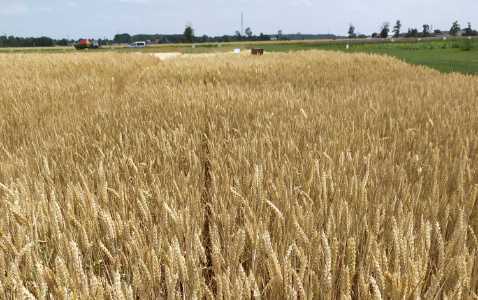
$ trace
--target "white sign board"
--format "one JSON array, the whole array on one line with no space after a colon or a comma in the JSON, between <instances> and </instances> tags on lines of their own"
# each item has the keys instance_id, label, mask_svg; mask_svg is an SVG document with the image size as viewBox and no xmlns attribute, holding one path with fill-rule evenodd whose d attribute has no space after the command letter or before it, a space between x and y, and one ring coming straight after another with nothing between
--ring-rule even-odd
<instances>
[{"instance_id":1,"label":"white sign board","mask_svg":"<svg viewBox=\"0 0 478 300\"><path fill-rule=\"evenodd\" d=\"M468 36L469 41L471 38L471 36Z\"/></svg>"},{"instance_id":2,"label":"white sign board","mask_svg":"<svg viewBox=\"0 0 478 300\"><path fill-rule=\"evenodd\" d=\"M446 40L446 37L443 37L443 40Z\"/></svg>"},{"instance_id":3,"label":"white sign board","mask_svg":"<svg viewBox=\"0 0 478 300\"><path fill-rule=\"evenodd\" d=\"M242 51L240 49L236 48L235 50L234 48L234 53L238 54Z\"/></svg>"},{"instance_id":4,"label":"white sign board","mask_svg":"<svg viewBox=\"0 0 478 300\"><path fill-rule=\"evenodd\" d=\"M221 47L221 44L218 44L218 47Z\"/></svg>"},{"instance_id":5,"label":"white sign board","mask_svg":"<svg viewBox=\"0 0 478 300\"><path fill-rule=\"evenodd\" d=\"M346 45L346 49L350 48L349 47L349 45Z\"/></svg>"},{"instance_id":6,"label":"white sign board","mask_svg":"<svg viewBox=\"0 0 478 300\"><path fill-rule=\"evenodd\" d=\"M192 48L195 49L197 47L194 45L192 45Z\"/></svg>"}]
</instances>

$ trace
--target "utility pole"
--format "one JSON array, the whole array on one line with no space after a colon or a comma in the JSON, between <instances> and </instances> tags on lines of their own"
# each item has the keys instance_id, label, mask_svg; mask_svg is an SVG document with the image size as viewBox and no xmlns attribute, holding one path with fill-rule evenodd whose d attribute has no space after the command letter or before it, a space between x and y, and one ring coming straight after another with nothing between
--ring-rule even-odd
<instances>
[{"instance_id":1,"label":"utility pole","mask_svg":"<svg viewBox=\"0 0 478 300\"><path fill-rule=\"evenodd\" d=\"M243 14L241 11L241 35L244 35L243 26Z\"/></svg>"}]
</instances>

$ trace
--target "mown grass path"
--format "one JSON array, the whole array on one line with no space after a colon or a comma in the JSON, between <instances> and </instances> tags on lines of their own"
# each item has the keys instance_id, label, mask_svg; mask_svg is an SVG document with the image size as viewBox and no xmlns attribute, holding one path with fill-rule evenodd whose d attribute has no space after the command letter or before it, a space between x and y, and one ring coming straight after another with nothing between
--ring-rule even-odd
<instances>
[{"instance_id":1,"label":"mown grass path","mask_svg":"<svg viewBox=\"0 0 478 300\"><path fill-rule=\"evenodd\" d=\"M274 52L278 51L281 52L305 50L317 49L335 51L341 51L351 53L360 52L384 55L393 56L403 61L416 65L424 65L445 73L456 72L466 74L478 75L478 40L470 40L470 50L465 52L464 47L468 42L467 40L457 41L432 41L405 43L360 44L350 44L348 48L343 44L332 44L334 45L318 44L311 45L301 44L265 45L264 47L265 51Z\"/></svg>"}]
</instances>

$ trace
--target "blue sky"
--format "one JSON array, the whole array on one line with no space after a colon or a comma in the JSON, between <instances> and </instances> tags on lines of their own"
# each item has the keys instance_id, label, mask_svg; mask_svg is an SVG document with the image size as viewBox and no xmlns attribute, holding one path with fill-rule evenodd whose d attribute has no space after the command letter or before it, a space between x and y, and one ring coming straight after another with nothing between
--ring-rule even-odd
<instances>
[{"instance_id":1,"label":"blue sky","mask_svg":"<svg viewBox=\"0 0 478 300\"><path fill-rule=\"evenodd\" d=\"M418 28L421 32L423 24L429 24L435 29L448 30L454 21L458 21L462 28L470 21L473 29L478 29L478 0L463 0L458 2L447 0L408 0L394 1L372 0L345 0L325 1L303 0L157 0L43 0L0 0L0 35L28 37L48 36L54 38L68 37L72 39L85 38L113 38L116 33L143 34L161 33L165 34L182 33L187 23L191 24L197 36L207 35L214 36L227 34L233 35L235 31L241 29L241 11L244 16L244 29L250 27L254 35L275 33L280 29L285 33L309 33L316 34L328 32L339 35L346 35L350 24L354 25L356 33L370 34L379 31L383 22L388 21L392 27L397 19L401 20L403 33L409 28Z\"/></svg>"}]
</instances>

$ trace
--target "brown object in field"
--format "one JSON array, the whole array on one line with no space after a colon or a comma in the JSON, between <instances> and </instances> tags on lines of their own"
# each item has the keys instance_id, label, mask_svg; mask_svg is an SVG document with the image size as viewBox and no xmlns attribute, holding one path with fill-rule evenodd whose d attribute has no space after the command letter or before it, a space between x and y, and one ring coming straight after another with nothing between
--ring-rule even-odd
<instances>
[{"instance_id":1,"label":"brown object in field","mask_svg":"<svg viewBox=\"0 0 478 300\"><path fill-rule=\"evenodd\" d=\"M264 52L264 48L252 48L251 50L251 54L254 55L263 55Z\"/></svg>"}]
</instances>

